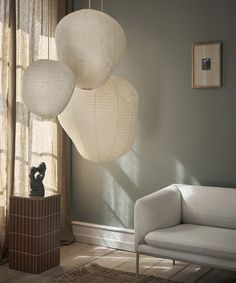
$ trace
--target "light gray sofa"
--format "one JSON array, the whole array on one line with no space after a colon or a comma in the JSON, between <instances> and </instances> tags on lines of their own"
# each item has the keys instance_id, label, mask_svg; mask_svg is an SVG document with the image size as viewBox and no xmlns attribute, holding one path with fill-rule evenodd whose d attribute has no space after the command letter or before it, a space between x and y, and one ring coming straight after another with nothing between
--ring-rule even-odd
<instances>
[{"instance_id":1,"label":"light gray sofa","mask_svg":"<svg viewBox=\"0 0 236 283\"><path fill-rule=\"evenodd\" d=\"M183 185L179 184L175 184L139 199L135 205L135 224L134 224L137 274L137 280L138 282L139 264L139 253L147 254L169 259L178 260L232 270L236 271L236 189Z\"/></svg>"}]
</instances>

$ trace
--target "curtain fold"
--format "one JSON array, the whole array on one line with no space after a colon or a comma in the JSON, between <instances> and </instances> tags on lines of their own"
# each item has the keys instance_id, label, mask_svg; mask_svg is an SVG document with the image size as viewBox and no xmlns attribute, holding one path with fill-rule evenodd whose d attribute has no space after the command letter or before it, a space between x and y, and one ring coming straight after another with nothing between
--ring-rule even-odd
<instances>
[{"instance_id":1,"label":"curtain fold","mask_svg":"<svg viewBox=\"0 0 236 283\"><path fill-rule=\"evenodd\" d=\"M0 117L0 258L6 257L7 248L7 229L6 229L9 195L14 194L28 193L30 189L28 175L31 166L35 166L44 161L47 167L44 183L46 191L61 193L61 227L62 243L70 243L74 240L71 231L71 225L69 207L70 173L70 143L68 137L62 129L56 117L51 119L44 119L30 112L23 102L22 97L21 84L24 71L28 65L39 59L45 58L49 58L53 60L57 60L54 34L57 22L67 13L72 6L72 1L62 0L0 0ZM48 53L48 43L50 52Z\"/></svg>"},{"instance_id":2,"label":"curtain fold","mask_svg":"<svg viewBox=\"0 0 236 283\"><path fill-rule=\"evenodd\" d=\"M14 180L12 176L14 176L15 139L15 120L16 118L15 114L16 100L16 38L15 5L15 1L11 0L12 1L1 1L0 4L0 81L0 156L0 262L4 263L8 253L8 231L7 226L8 204L9 196L13 194L14 184Z\"/></svg>"},{"instance_id":3,"label":"curtain fold","mask_svg":"<svg viewBox=\"0 0 236 283\"><path fill-rule=\"evenodd\" d=\"M61 244L71 244L75 240L72 232L72 228L70 214L70 199L71 177L71 142L68 136L60 125L58 121L56 122L59 124L58 131L58 137L59 149L61 152L60 170L58 170L58 180L60 180L58 186L58 191L61 195ZM57 23L67 14L71 13L73 10L73 0L62 0L58 1L57 12Z\"/></svg>"}]
</instances>

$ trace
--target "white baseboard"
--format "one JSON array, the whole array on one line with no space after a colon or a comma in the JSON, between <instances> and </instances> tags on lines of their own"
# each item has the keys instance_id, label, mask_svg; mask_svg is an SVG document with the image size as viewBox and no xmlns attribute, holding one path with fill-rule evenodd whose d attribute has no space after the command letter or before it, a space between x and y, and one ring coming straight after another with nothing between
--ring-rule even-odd
<instances>
[{"instance_id":1,"label":"white baseboard","mask_svg":"<svg viewBox=\"0 0 236 283\"><path fill-rule=\"evenodd\" d=\"M134 251L134 231L129 229L113 227L82 222L72 221L72 225L73 233L75 237L76 241L80 242L85 243L108 247L118 249L130 251Z\"/></svg>"}]
</instances>

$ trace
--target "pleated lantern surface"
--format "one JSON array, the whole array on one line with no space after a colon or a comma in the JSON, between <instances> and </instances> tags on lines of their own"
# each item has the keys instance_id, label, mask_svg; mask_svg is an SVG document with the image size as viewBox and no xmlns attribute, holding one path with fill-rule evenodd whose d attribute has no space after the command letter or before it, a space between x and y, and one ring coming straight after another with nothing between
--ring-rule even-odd
<instances>
[{"instance_id":1,"label":"pleated lantern surface","mask_svg":"<svg viewBox=\"0 0 236 283\"><path fill-rule=\"evenodd\" d=\"M138 107L138 97L135 89L130 83L120 78L112 76L102 87L92 90L84 90L76 88L74 93L67 107L58 117L60 123L73 142L80 154L86 159L95 162L103 162L117 159L129 151L132 146L135 134L135 129Z\"/></svg>"},{"instance_id":2,"label":"pleated lantern surface","mask_svg":"<svg viewBox=\"0 0 236 283\"><path fill-rule=\"evenodd\" d=\"M68 66L74 73L76 80L77 87L84 89L92 89L102 86L108 79L120 61L124 53L126 45L126 39L125 34L120 24L107 14L93 9L81 9L83 10L76 11L64 17L57 25L55 35L56 41L57 53L59 60Z\"/></svg>"},{"instance_id":3,"label":"pleated lantern surface","mask_svg":"<svg viewBox=\"0 0 236 283\"><path fill-rule=\"evenodd\" d=\"M23 101L26 104L30 111L45 118L54 117L61 113L67 105L72 95L75 88L75 79L73 73L67 66L62 63L58 61L51 60L41 59L28 66L24 73L22 85Z\"/></svg>"}]
</instances>

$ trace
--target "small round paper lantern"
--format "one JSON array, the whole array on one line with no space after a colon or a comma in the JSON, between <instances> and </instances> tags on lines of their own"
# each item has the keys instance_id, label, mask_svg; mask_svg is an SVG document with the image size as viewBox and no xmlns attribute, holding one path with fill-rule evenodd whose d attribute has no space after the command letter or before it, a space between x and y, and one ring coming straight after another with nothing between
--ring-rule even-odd
<instances>
[{"instance_id":1,"label":"small round paper lantern","mask_svg":"<svg viewBox=\"0 0 236 283\"><path fill-rule=\"evenodd\" d=\"M68 103L73 93L75 86L75 79L73 73L67 66L60 62L51 60L41 59L28 66L23 75L22 89L23 97L23 101L27 106L31 112L46 118L56 116L62 112Z\"/></svg>"},{"instance_id":2,"label":"small round paper lantern","mask_svg":"<svg viewBox=\"0 0 236 283\"><path fill-rule=\"evenodd\" d=\"M135 129L138 107L138 97L136 91L132 85L123 79L116 77L111 77L104 86L93 90L86 90L76 89L68 105L62 113L58 117L60 123L75 145L80 154L86 159L95 162L103 162L117 159L129 151L133 143L135 134Z\"/></svg>"},{"instance_id":3,"label":"small round paper lantern","mask_svg":"<svg viewBox=\"0 0 236 283\"><path fill-rule=\"evenodd\" d=\"M99 87L105 83L111 75L117 65L119 64L125 50L126 44L125 34L118 22L108 15L100 11L89 9L81 9L83 10L76 11L64 17L59 23L56 28L55 36L56 40L57 53L59 60L68 66L74 73L76 80L77 87L85 89L91 89Z\"/></svg>"}]
</instances>

